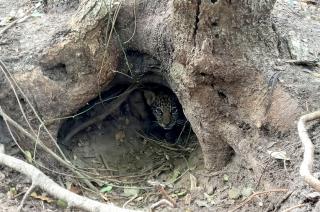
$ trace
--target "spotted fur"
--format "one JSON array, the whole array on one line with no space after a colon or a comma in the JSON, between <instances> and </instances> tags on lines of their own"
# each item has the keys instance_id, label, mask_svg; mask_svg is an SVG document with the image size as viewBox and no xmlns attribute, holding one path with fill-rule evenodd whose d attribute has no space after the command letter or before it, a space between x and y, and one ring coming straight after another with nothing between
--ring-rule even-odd
<instances>
[{"instance_id":1,"label":"spotted fur","mask_svg":"<svg viewBox=\"0 0 320 212\"><path fill-rule=\"evenodd\" d=\"M154 92L148 91L144 93L146 98L147 103L151 108L152 113L154 116L158 125L162 127L163 129L168 130L172 129L179 121L179 107L177 101L177 99L172 95L160 92L160 93L155 94Z\"/></svg>"}]
</instances>

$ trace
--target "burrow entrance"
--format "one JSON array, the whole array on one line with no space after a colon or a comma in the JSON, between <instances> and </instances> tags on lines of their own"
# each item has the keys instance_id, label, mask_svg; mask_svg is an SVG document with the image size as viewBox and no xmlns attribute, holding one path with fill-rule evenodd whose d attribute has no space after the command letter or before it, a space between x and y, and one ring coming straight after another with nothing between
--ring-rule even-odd
<instances>
[{"instance_id":1,"label":"burrow entrance","mask_svg":"<svg viewBox=\"0 0 320 212\"><path fill-rule=\"evenodd\" d=\"M58 135L58 142L71 162L80 168L85 169L98 175L100 179L120 185L129 185L150 186L147 180L155 180L160 182L173 183L191 166L192 155L201 158L198 164L202 166L202 155L197 152L200 148L197 139L188 121L184 115L183 110L176 96L169 86L166 80L161 74L161 68L159 63L150 57L130 51L127 55L127 62L134 65L120 65L119 70L114 79L103 92L74 114L74 118L66 121L61 125Z\"/></svg>"}]
</instances>

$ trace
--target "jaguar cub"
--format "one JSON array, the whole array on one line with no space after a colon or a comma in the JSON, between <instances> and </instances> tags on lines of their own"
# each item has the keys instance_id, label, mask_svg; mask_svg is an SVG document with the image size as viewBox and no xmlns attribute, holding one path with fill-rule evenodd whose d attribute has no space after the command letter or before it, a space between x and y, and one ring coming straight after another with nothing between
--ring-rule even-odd
<instances>
[{"instance_id":1,"label":"jaguar cub","mask_svg":"<svg viewBox=\"0 0 320 212\"><path fill-rule=\"evenodd\" d=\"M169 94L161 91L157 92L149 91L145 90L144 93L147 105L149 105L150 108L152 113L155 118L156 123L160 126L165 130L169 130L173 129L176 125L181 125L184 121L181 115L181 109L177 99L173 94Z\"/></svg>"}]
</instances>

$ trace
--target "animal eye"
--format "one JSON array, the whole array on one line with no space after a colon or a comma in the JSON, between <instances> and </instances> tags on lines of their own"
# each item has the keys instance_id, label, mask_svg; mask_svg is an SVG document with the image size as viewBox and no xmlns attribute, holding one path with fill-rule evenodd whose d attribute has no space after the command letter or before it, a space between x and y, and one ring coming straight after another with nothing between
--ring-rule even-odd
<instances>
[{"instance_id":1,"label":"animal eye","mask_svg":"<svg viewBox=\"0 0 320 212\"><path fill-rule=\"evenodd\" d=\"M172 107L172 111L173 113L177 113L178 111L177 107Z\"/></svg>"},{"instance_id":2,"label":"animal eye","mask_svg":"<svg viewBox=\"0 0 320 212\"><path fill-rule=\"evenodd\" d=\"M155 111L157 114L162 115L162 110L160 108L156 108Z\"/></svg>"}]
</instances>

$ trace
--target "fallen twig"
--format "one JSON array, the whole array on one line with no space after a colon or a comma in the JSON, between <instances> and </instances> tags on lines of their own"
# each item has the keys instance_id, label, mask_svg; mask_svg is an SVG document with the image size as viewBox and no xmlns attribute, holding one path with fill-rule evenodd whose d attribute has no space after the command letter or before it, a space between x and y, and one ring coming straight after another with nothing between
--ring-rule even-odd
<instances>
[{"instance_id":1,"label":"fallen twig","mask_svg":"<svg viewBox=\"0 0 320 212\"><path fill-rule=\"evenodd\" d=\"M166 205L173 208L174 206L171 202L166 199L161 199L161 200L155 203L150 206L150 210L153 211L158 207L162 205Z\"/></svg>"},{"instance_id":2,"label":"fallen twig","mask_svg":"<svg viewBox=\"0 0 320 212\"><path fill-rule=\"evenodd\" d=\"M253 197L254 197L258 195L265 194L273 192L286 192L289 190L287 189L272 189L272 190L257 192L254 193L241 203L233 209L228 212L233 212L239 209L245 205L247 203L253 199Z\"/></svg>"},{"instance_id":3,"label":"fallen twig","mask_svg":"<svg viewBox=\"0 0 320 212\"><path fill-rule=\"evenodd\" d=\"M173 206L174 207L178 206L176 205L176 201L171 197L170 196L165 190L163 186L159 186L158 189L160 193L164 196L164 198L171 202L171 203Z\"/></svg>"},{"instance_id":4,"label":"fallen twig","mask_svg":"<svg viewBox=\"0 0 320 212\"><path fill-rule=\"evenodd\" d=\"M313 67L314 66L318 66L319 62L319 60L316 59L312 60L288 60L285 62L293 65L309 66Z\"/></svg>"},{"instance_id":5,"label":"fallen twig","mask_svg":"<svg viewBox=\"0 0 320 212\"><path fill-rule=\"evenodd\" d=\"M26 200L30 194L35 188L36 187L34 183L32 182L31 186L30 187L26 192L23 197L23 199L22 199L20 204L18 208L18 210L19 212L21 211Z\"/></svg>"},{"instance_id":6,"label":"fallen twig","mask_svg":"<svg viewBox=\"0 0 320 212\"><path fill-rule=\"evenodd\" d=\"M320 111L316 111L316 112L311 113L301 116L298 122L298 131L300 139L303 145L304 149L303 159L300 168L300 174L304 179L304 181L308 184L314 189L319 192L320 190L320 181L312 175L312 169L314 158L314 146L311 141L308 134L306 127L306 123L314 120L320 118Z\"/></svg>"},{"instance_id":7,"label":"fallen twig","mask_svg":"<svg viewBox=\"0 0 320 212\"><path fill-rule=\"evenodd\" d=\"M34 187L39 187L53 196L59 199L65 200L68 204L69 207L74 207L82 209L88 211L97 211L101 212L114 211L131 211L133 210L124 209L117 207L112 204L106 204L96 201L90 199L76 194L68 190L61 187L47 176L35 167L21 160L15 158L11 156L4 154L3 150L0 154L0 163L9 167L23 174L32 179L32 185L25 195L21 203L22 205L27 196L31 191ZM21 204L19 208L23 206L21 206Z\"/></svg>"},{"instance_id":8,"label":"fallen twig","mask_svg":"<svg viewBox=\"0 0 320 212\"><path fill-rule=\"evenodd\" d=\"M290 212L291 210L305 206L307 205L305 204L298 204L300 205L293 206L289 208L282 211L283 212Z\"/></svg>"},{"instance_id":9,"label":"fallen twig","mask_svg":"<svg viewBox=\"0 0 320 212\"><path fill-rule=\"evenodd\" d=\"M16 90L15 87L17 87L21 94L28 104L32 110L34 114L37 118L38 120L41 124L39 127L40 130L41 125L55 145L57 149L63 158L63 159L67 161L67 159L60 147L57 143L56 139L54 138L42 120L34 107L29 99L18 84L14 77L13 76L7 69L4 63L0 60L0 68L3 73L8 81L19 105L20 109L21 112L33 135L37 135L36 134L29 121L22 106ZM37 145L37 140L36 143Z\"/></svg>"},{"instance_id":10,"label":"fallen twig","mask_svg":"<svg viewBox=\"0 0 320 212\"><path fill-rule=\"evenodd\" d=\"M122 208L124 208L131 202L138 197L138 194L135 194L135 195L123 204Z\"/></svg>"},{"instance_id":11,"label":"fallen twig","mask_svg":"<svg viewBox=\"0 0 320 212\"><path fill-rule=\"evenodd\" d=\"M60 157L58 155L45 145L43 143L41 140L37 139L31 134L28 132L20 125L12 119L2 110L1 105L0 107L0 115L5 121L9 123L21 132L27 137L33 141L34 143L37 142L42 149L49 154L64 166L67 168L82 179L85 184L89 187L94 190L97 190L85 176L79 172L69 163L64 160Z\"/></svg>"},{"instance_id":12,"label":"fallen twig","mask_svg":"<svg viewBox=\"0 0 320 212\"><path fill-rule=\"evenodd\" d=\"M282 203L283 203L292 195L293 191L288 191L286 195L281 199L280 199L276 205L275 204L274 208L273 212L279 211L278 210L280 207Z\"/></svg>"},{"instance_id":13,"label":"fallen twig","mask_svg":"<svg viewBox=\"0 0 320 212\"><path fill-rule=\"evenodd\" d=\"M138 86L137 84L133 84L121 95L116 99L109 104L111 105L108 105L108 109L106 109L103 113L93 117L86 121L82 123L78 126L71 130L65 137L62 142L63 144L67 144L70 139L79 132L96 123L103 120L109 115L116 109L125 101L132 91L134 91Z\"/></svg>"}]
</instances>

